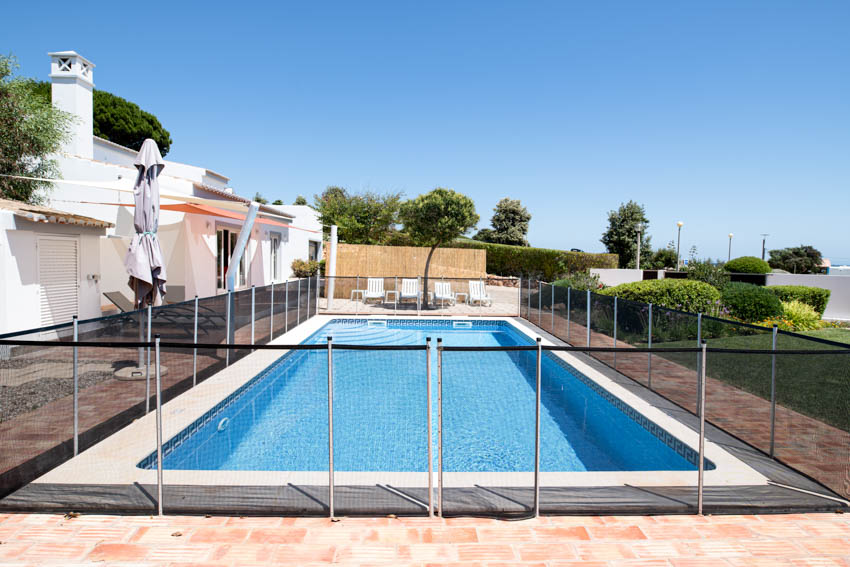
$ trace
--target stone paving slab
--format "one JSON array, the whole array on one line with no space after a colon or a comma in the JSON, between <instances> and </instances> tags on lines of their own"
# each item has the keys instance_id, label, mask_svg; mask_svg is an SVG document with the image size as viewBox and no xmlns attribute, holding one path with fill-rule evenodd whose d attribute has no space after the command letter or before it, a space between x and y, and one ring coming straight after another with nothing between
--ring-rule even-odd
<instances>
[{"instance_id":1,"label":"stone paving slab","mask_svg":"<svg viewBox=\"0 0 850 567\"><path fill-rule=\"evenodd\" d=\"M477 518L342 518L336 523L327 518L139 516L0 514L0 566L49 565L179 566L228 567L258 565L428 565L491 566L502 565L563 567L573 565L616 567L767 566L850 567L850 516L837 514L805 514L762 516L580 516L548 517L514 522Z\"/></svg>"}]
</instances>

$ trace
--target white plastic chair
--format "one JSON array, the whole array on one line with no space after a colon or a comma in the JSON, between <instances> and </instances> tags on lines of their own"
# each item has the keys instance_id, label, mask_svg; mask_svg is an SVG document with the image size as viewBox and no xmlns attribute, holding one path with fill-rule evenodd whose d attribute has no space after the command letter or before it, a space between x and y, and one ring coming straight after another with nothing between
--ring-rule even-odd
<instances>
[{"instance_id":1,"label":"white plastic chair","mask_svg":"<svg viewBox=\"0 0 850 567\"><path fill-rule=\"evenodd\" d=\"M364 296L364 303L371 299L377 299L380 301L384 301L384 278L368 278L368 284Z\"/></svg>"},{"instance_id":2,"label":"white plastic chair","mask_svg":"<svg viewBox=\"0 0 850 567\"><path fill-rule=\"evenodd\" d=\"M451 282L439 281L435 283L434 302L447 302L451 305L456 305L456 294L451 290Z\"/></svg>"},{"instance_id":3,"label":"white plastic chair","mask_svg":"<svg viewBox=\"0 0 850 567\"><path fill-rule=\"evenodd\" d=\"M418 302L420 298L420 294L418 284L418 279L403 279L402 282L401 292L399 297L399 301L403 301L406 299L412 299Z\"/></svg>"},{"instance_id":4,"label":"white plastic chair","mask_svg":"<svg viewBox=\"0 0 850 567\"><path fill-rule=\"evenodd\" d=\"M469 280L469 296L468 300L470 305L477 302L481 305L492 306L492 299L487 293L483 281L477 280Z\"/></svg>"}]
</instances>

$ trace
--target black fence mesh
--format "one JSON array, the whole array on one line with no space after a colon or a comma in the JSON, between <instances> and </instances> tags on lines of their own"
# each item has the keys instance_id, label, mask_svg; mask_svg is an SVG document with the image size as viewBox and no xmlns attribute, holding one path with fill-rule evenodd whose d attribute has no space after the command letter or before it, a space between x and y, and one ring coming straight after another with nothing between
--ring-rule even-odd
<instances>
[{"instance_id":1,"label":"black fence mesh","mask_svg":"<svg viewBox=\"0 0 850 567\"><path fill-rule=\"evenodd\" d=\"M477 514L494 515L529 515L533 506L535 426L536 353L524 351L445 351L442 356L442 463L443 473L442 510L445 515Z\"/></svg>"},{"instance_id":2,"label":"black fence mesh","mask_svg":"<svg viewBox=\"0 0 850 567\"><path fill-rule=\"evenodd\" d=\"M10 493L73 456L73 348L58 344L73 339L73 323L4 335L0 339L57 342L43 346L0 345L0 498ZM271 287L246 290L78 322L78 341L89 343L143 342L158 334L162 341L189 344L217 345L228 342L227 322L231 315L232 340L245 344L251 341L252 293L254 297L254 337L256 345L268 342L272 323L270 316ZM78 347L78 451L83 451L152 410L154 397L153 354L149 347ZM248 348L230 350L222 348L193 348L162 351L161 360L164 399L168 400L208 378L251 352ZM288 287L292 290L292 306L297 305L299 280L276 285L276 294ZM282 313L274 323L279 332L288 326ZM305 309L300 322L316 314ZM295 328L299 318L293 317L288 327ZM286 312L287 305L280 303L279 311ZM275 298L276 303L285 301L285 295Z\"/></svg>"},{"instance_id":3,"label":"black fence mesh","mask_svg":"<svg viewBox=\"0 0 850 567\"><path fill-rule=\"evenodd\" d=\"M587 334L587 291L569 289L562 293L555 285L555 301L547 304L553 286L543 283L539 290L528 290L530 308L522 312L523 318L573 345L599 347L697 348L704 339L710 349L731 349L739 352L714 352L706 361L706 381L707 419L748 444L796 468L843 496L850 496L850 423L842 417L850 414L850 366L847 355L807 354L768 354L746 351L773 349L773 333L771 329L590 293L590 341ZM697 415L700 356L698 352L593 352L589 355ZM778 332L777 348L785 350L847 349L846 345L786 332ZM543 315L535 308L538 299L543 307ZM554 326L548 321L553 314L556 322Z\"/></svg>"}]
</instances>

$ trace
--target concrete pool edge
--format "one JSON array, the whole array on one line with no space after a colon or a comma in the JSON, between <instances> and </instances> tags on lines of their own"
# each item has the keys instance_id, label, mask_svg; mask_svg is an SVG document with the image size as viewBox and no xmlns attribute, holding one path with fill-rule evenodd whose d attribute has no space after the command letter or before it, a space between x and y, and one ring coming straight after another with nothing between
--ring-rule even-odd
<instances>
[{"instance_id":1,"label":"concrete pool edge","mask_svg":"<svg viewBox=\"0 0 850 567\"><path fill-rule=\"evenodd\" d=\"M152 412L33 482L51 484L155 484L156 471L139 469L136 465L150 453L155 439L155 417ZM248 381L288 351L260 350L245 357L163 406L163 441L167 440L182 431L213 406ZM541 472L541 485L551 487L574 486L642 486L647 487L696 486L696 471L607 471L603 472ZM199 471L165 470L165 481L170 484L212 486L279 486L287 483L317 485L327 482L327 471ZM652 406L570 353L553 353L608 391L691 447L697 447L698 437L695 431ZM763 485L768 479L708 439L705 456L717 466L705 473L705 486ZM526 487L531 473L456 473L444 472L446 487L465 487L484 482L491 486ZM335 472L337 483L357 485L387 482L414 487L427 485L427 473ZM271 344L299 344L334 319L387 319L386 316L341 316L319 315L274 340ZM539 335L546 344L563 344L540 330L532 329L517 318L489 317L495 321L506 321L518 332L533 340ZM427 317L399 317L394 319L427 320ZM460 316L453 319L463 320L469 318Z\"/></svg>"}]
</instances>

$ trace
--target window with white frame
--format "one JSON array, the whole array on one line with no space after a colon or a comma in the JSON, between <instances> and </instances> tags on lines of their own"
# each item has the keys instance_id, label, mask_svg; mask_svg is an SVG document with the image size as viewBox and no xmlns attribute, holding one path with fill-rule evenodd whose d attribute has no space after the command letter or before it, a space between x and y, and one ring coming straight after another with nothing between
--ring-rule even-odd
<instances>
[{"instance_id":1,"label":"window with white frame","mask_svg":"<svg viewBox=\"0 0 850 567\"><path fill-rule=\"evenodd\" d=\"M280 251L281 235L278 233L270 233L270 265L271 271L270 276L272 281L276 281L280 279Z\"/></svg>"},{"instance_id":2,"label":"window with white frame","mask_svg":"<svg viewBox=\"0 0 850 567\"><path fill-rule=\"evenodd\" d=\"M310 240L309 243L309 260L314 261L318 261L319 259L320 242Z\"/></svg>"},{"instance_id":3,"label":"window with white frame","mask_svg":"<svg viewBox=\"0 0 850 567\"><path fill-rule=\"evenodd\" d=\"M216 278L216 285L218 290L225 290L227 287L226 276L230 261L233 251L236 247L236 243L239 235L239 231L228 227L217 227L216 231L217 237ZM235 283L237 288L244 287L247 285L247 264L248 248L246 245L246 249L241 258L236 275Z\"/></svg>"}]
</instances>

